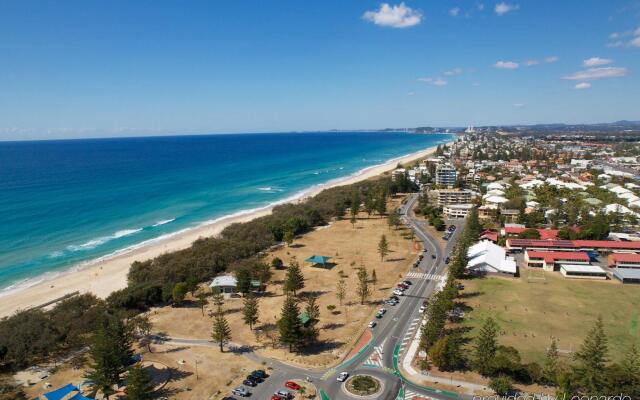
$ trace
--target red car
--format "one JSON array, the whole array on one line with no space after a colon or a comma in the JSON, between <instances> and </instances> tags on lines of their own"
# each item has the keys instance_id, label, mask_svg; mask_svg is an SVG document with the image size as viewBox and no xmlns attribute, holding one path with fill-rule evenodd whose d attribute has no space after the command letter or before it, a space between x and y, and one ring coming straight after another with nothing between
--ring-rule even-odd
<instances>
[{"instance_id":1,"label":"red car","mask_svg":"<svg viewBox=\"0 0 640 400\"><path fill-rule=\"evenodd\" d=\"M301 386L298 384L292 381L286 381L284 385L286 388L297 391L301 389Z\"/></svg>"},{"instance_id":2,"label":"red car","mask_svg":"<svg viewBox=\"0 0 640 400\"><path fill-rule=\"evenodd\" d=\"M396 286L399 288L406 289L404 290L408 289L408 285L407 285L403 283L400 283Z\"/></svg>"},{"instance_id":3,"label":"red car","mask_svg":"<svg viewBox=\"0 0 640 400\"><path fill-rule=\"evenodd\" d=\"M275 395L272 395L270 400L282 400L282 397L278 395L274 394Z\"/></svg>"}]
</instances>

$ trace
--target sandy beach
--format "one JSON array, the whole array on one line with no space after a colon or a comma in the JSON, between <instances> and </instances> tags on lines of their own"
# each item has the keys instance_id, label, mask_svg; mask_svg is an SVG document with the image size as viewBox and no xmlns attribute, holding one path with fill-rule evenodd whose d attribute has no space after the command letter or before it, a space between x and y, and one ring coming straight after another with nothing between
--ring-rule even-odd
<instances>
[{"instance_id":1,"label":"sandy beach","mask_svg":"<svg viewBox=\"0 0 640 400\"><path fill-rule=\"evenodd\" d=\"M101 298L105 298L112 292L126 287L129 267L134 261L150 259L167 252L171 252L189 247L197 238L217 235L228 225L238 222L245 222L270 213L273 207L273 205L248 213L222 218L210 224L200 226L161 240L155 241L131 251L105 259L98 260L78 269L62 273L49 279L31 286L4 292L0 296L0 317L7 316L18 310L25 309L41 305L76 291L82 293L90 292ZM435 146L403 157L391 160L386 163L368 168L355 175L350 176L338 181L318 186L304 193L303 197L299 197L289 201L296 202L315 195L321 191L330 187L350 184L376 176L395 169L398 163L406 163L426 157L435 151Z\"/></svg>"}]
</instances>

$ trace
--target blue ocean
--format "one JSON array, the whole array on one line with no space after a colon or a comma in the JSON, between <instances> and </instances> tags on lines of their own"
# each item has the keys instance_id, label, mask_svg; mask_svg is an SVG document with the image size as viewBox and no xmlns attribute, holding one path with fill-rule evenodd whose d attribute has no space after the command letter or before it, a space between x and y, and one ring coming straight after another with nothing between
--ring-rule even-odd
<instances>
[{"instance_id":1,"label":"blue ocean","mask_svg":"<svg viewBox=\"0 0 640 400\"><path fill-rule=\"evenodd\" d=\"M0 290L21 285L50 273L131 248L141 243L199 225L223 216L268 205L294 196L314 186L357 173L365 168L451 140L451 135L427 135L403 133L357 132L316 132L309 133L243 134L18 142L0 142Z\"/></svg>"}]
</instances>

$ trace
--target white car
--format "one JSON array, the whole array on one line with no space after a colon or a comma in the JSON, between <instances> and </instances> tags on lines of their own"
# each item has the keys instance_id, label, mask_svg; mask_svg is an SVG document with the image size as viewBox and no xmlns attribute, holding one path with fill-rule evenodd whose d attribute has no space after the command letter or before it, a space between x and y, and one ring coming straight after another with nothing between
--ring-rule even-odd
<instances>
[{"instance_id":1,"label":"white car","mask_svg":"<svg viewBox=\"0 0 640 400\"><path fill-rule=\"evenodd\" d=\"M247 397L251 394L243 387L238 387L232 391L232 394L235 395L243 397Z\"/></svg>"},{"instance_id":2,"label":"white car","mask_svg":"<svg viewBox=\"0 0 640 400\"><path fill-rule=\"evenodd\" d=\"M377 322L375 321L371 321L368 325L369 328L374 328L377 324Z\"/></svg>"},{"instance_id":3,"label":"white car","mask_svg":"<svg viewBox=\"0 0 640 400\"><path fill-rule=\"evenodd\" d=\"M385 314L387 310L385 308L381 308L377 311L384 315Z\"/></svg>"},{"instance_id":4,"label":"white car","mask_svg":"<svg viewBox=\"0 0 640 400\"><path fill-rule=\"evenodd\" d=\"M423 312L427 309L426 308L423 304L419 309L419 313L425 313Z\"/></svg>"},{"instance_id":5,"label":"white car","mask_svg":"<svg viewBox=\"0 0 640 400\"><path fill-rule=\"evenodd\" d=\"M392 292L397 296L404 296L404 292L403 291L399 289L396 289Z\"/></svg>"},{"instance_id":6,"label":"white car","mask_svg":"<svg viewBox=\"0 0 640 400\"><path fill-rule=\"evenodd\" d=\"M347 379L349 375L348 372L341 372L338 376L336 381L343 382Z\"/></svg>"}]
</instances>

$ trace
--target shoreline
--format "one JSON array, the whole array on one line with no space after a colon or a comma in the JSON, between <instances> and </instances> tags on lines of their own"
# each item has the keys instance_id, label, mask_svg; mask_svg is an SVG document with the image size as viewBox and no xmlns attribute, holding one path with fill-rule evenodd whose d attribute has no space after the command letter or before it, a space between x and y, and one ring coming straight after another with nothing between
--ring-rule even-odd
<instances>
[{"instance_id":1,"label":"shoreline","mask_svg":"<svg viewBox=\"0 0 640 400\"><path fill-rule=\"evenodd\" d=\"M240 211L204 222L194 228L187 228L155 238L124 248L105 256L72 266L62 271L31 278L34 282L30 285L17 283L0 293L0 318L11 315L16 311L32 308L52 301L73 292L92 293L100 298L105 298L111 293L126 287L128 270L133 262L153 258L165 253L181 250L188 247L198 238L218 235L229 224L246 222L271 213L276 205L300 201L316 195L325 189L351 184L378 176L395 169L398 163L408 163L435 153L436 145L416 152L388 160L384 163L367 167L348 176L331 180L324 183L315 185L286 198L259 208Z\"/></svg>"}]
</instances>

